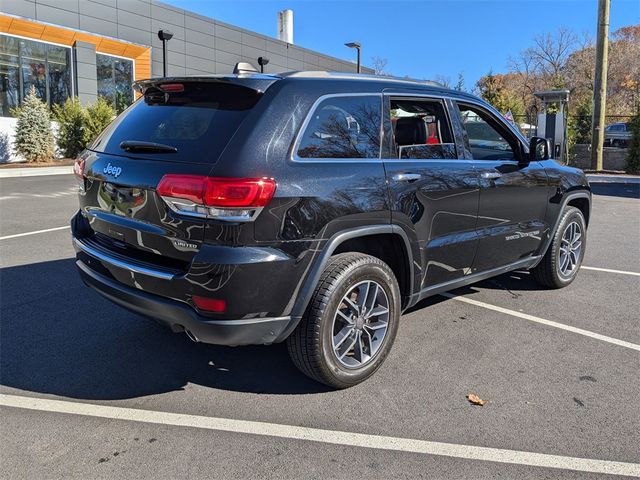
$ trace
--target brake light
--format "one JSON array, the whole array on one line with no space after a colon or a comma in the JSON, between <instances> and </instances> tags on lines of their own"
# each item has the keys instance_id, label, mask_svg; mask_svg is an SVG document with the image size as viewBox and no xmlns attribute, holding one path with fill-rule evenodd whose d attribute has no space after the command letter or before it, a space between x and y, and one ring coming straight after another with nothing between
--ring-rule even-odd
<instances>
[{"instance_id":1,"label":"brake light","mask_svg":"<svg viewBox=\"0 0 640 480\"><path fill-rule=\"evenodd\" d=\"M223 313L226 309L226 301L222 299L217 299L205 297L197 296L192 296L193 303L199 308L197 309L218 313Z\"/></svg>"},{"instance_id":2,"label":"brake light","mask_svg":"<svg viewBox=\"0 0 640 480\"><path fill-rule=\"evenodd\" d=\"M255 219L260 210L270 202L276 190L276 183L273 179L263 178L227 178L173 174L168 174L163 177L157 187L157 192L174 211L183 214L234 221L247 221Z\"/></svg>"},{"instance_id":3,"label":"brake light","mask_svg":"<svg viewBox=\"0 0 640 480\"><path fill-rule=\"evenodd\" d=\"M204 204L208 206L221 207L263 207L267 205L275 193L276 185L275 181L271 179L233 179L209 177L205 179L204 198Z\"/></svg>"},{"instance_id":4,"label":"brake light","mask_svg":"<svg viewBox=\"0 0 640 480\"><path fill-rule=\"evenodd\" d=\"M161 180L157 188L157 192L163 197L178 198L189 200L195 203L203 204L203 191L204 187L203 180L206 177L186 175L165 175Z\"/></svg>"},{"instance_id":5,"label":"brake light","mask_svg":"<svg viewBox=\"0 0 640 480\"><path fill-rule=\"evenodd\" d=\"M174 84L163 84L159 85L159 87L162 91L167 92L183 92L184 90L184 84L172 83Z\"/></svg>"}]
</instances>

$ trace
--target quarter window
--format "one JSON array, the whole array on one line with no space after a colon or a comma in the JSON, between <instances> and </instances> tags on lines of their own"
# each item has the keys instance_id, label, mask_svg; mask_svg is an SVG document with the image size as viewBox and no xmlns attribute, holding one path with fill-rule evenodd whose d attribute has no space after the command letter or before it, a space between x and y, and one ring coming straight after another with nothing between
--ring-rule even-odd
<instances>
[{"instance_id":1,"label":"quarter window","mask_svg":"<svg viewBox=\"0 0 640 480\"><path fill-rule=\"evenodd\" d=\"M437 100L431 100L404 98L391 98L390 103L391 122L393 128L396 152L398 158L407 159L457 159L455 144L443 104Z\"/></svg>"},{"instance_id":2,"label":"quarter window","mask_svg":"<svg viewBox=\"0 0 640 480\"><path fill-rule=\"evenodd\" d=\"M379 96L332 97L324 100L315 108L303 133L296 155L301 158L334 158L338 159L359 158L379 158L380 147L381 121L381 100Z\"/></svg>"}]
</instances>

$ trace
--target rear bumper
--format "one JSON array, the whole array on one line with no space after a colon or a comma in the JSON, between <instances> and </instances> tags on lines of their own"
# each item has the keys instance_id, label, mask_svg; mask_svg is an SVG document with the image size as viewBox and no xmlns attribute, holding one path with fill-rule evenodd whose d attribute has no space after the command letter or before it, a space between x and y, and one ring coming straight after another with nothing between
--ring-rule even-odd
<instances>
[{"instance_id":1,"label":"rear bumper","mask_svg":"<svg viewBox=\"0 0 640 480\"><path fill-rule=\"evenodd\" d=\"M193 338L205 343L233 346L256 344L268 344L282 340L281 335L285 332L291 321L291 317L241 319L235 320L214 320L200 315L187 304L140 291L112 280L98 273L85 264L82 260L77 260L76 265L84 283L111 301L135 313L149 317L169 327L175 332L188 331Z\"/></svg>"}]
</instances>

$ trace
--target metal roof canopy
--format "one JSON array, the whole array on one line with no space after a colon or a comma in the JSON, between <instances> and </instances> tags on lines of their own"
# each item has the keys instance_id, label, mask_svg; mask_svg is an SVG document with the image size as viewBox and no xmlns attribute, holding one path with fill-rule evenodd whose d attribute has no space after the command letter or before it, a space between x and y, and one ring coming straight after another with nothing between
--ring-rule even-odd
<instances>
[{"instance_id":1,"label":"metal roof canopy","mask_svg":"<svg viewBox=\"0 0 640 480\"><path fill-rule=\"evenodd\" d=\"M542 100L545 105L553 103L566 103L569 101L569 97L570 91L567 89L562 89L560 90L551 90L536 92L535 91L534 96Z\"/></svg>"}]
</instances>

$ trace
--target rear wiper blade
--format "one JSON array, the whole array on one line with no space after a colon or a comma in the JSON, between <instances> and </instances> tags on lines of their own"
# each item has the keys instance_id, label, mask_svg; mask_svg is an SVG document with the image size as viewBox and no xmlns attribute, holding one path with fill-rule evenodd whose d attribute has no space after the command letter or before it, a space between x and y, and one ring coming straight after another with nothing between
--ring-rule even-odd
<instances>
[{"instance_id":1,"label":"rear wiper blade","mask_svg":"<svg viewBox=\"0 0 640 480\"><path fill-rule=\"evenodd\" d=\"M175 153L179 150L177 148L172 146L159 143L141 141L129 140L127 141L122 141L119 146L122 149L128 152L144 152L167 153Z\"/></svg>"}]
</instances>

